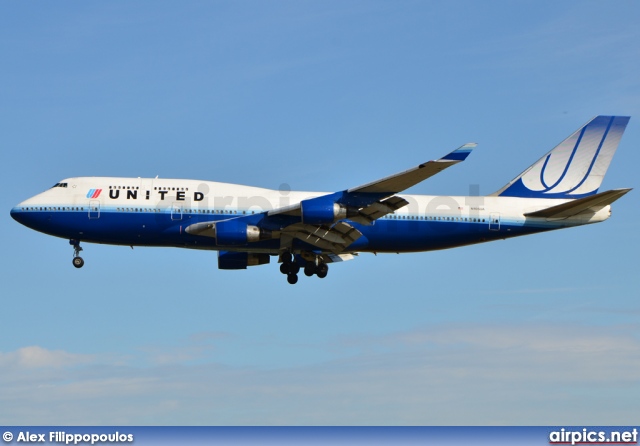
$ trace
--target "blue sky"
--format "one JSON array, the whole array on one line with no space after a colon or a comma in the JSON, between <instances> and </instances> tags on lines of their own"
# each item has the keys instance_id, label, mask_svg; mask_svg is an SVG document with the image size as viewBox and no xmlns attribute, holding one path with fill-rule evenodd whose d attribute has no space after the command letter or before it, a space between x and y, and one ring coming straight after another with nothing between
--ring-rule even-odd
<instances>
[{"instance_id":1,"label":"blue sky","mask_svg":"<svg viewBox=\"0 0 640 446\"><path fill-rule=\"evenodd\" d=\"M363 255L355 261L333 266L327 280L302 278L296 286L289 286L273 264L240 271L217 271L215 252L85 245L83 270L71 266L72 249L66 242L31 231L9 218L11 207L68 176L114 176L192 178L276 188L286 182L292 189L333 191L362 184L440 156L470 140L480 144L467 161L411 189L413 193L464 195L477 185L483 195L498 189L589 119L601 113L633 116L602 188L638 187L640 94L640 6L634 1L501 2L449 1L208 2L117 2L7 3L0 4L0 160L2 195L2 324L0 330L0 421L4 424L338 425L633 424L638 418L640 351L637 190L615 203L612 219L602 224L447 251L404 255Z\"/></svg>"}]
</instances>

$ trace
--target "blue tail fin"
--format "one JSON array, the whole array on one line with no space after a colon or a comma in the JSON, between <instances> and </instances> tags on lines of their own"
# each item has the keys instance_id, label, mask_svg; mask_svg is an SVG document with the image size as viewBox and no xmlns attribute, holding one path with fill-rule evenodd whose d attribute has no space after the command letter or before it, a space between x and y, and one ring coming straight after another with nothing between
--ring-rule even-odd
<instances>
[{"instance_id":1,"label":"blue tail fin","mask_svg":"<svg viewBox=\"0 0 640 446\"><path fill-rule=\"evenodd\" d=\"M570 136L508 184L492 195L519 197L542 198L581 198L597 193L624 131L630 118L622 116L597 116Z\"/></svg>"}]
</instances>

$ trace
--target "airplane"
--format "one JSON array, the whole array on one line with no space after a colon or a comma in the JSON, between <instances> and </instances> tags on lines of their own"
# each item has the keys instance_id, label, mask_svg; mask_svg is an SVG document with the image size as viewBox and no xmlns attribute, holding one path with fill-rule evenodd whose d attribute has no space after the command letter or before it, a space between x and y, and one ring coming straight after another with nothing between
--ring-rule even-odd
<instances>
[{"instance_id":1,"label":"airplane","mask_svg":"<svg viewBox=\"0 0 640 446\"><path fill-rule=\"evenodd\" d=\"M451 196L399 195L405 190L466 159L477 144L467 143L439 159L423 163L411 169L359 186L332 193L279 190L208 181L154 178L80 177L64 179L49 189L20 203L11 210L11 216L24 226L49 235L68 239L74 250L73 264L77 269L83 266L81 242L129 246L175 247L218 251L218 269L235 270L270 263L271 257L277 257L281 271L291 285L297 283L300 269L307 276L327 277L328 264L352 259L360 253L397 253L430 251L469 245L605 221L611 216L611 204L632 189L598 190L630 118L625 116L596 116L502 188L488 196Z\"/></svg>"}]
</instances>

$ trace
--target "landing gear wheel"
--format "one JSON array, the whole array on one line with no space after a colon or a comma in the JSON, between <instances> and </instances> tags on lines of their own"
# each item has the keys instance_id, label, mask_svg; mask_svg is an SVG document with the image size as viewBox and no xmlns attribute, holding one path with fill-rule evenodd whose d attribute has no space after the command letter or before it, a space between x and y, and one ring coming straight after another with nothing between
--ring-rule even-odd
<instances>
[{"instance_id":1,"label":"landing gear wheel","mask_svg":"<svg viewBox=\"0 0 640 446\"><path fill-rule=\"evenodd\" d=\"M319 278L324 278L327 276L328 272L328 267L326 264L322 263L322 264L318 266L316 273Z\"/></svg>"},{"instance_id":2,"label":"landing gear wheel","mask_svg":"<svg viewBox=\"0 0 640 446\"><path fill-rule=\"evenodd\" d=\"M290 273L295 275L296 274L300 271L300 265L296 262L294 262L289 265L289 271Z\"/></svg>"},{"instance_id":3,"label":"landing gear wheel","mask_svg":"<svg viewBox=\"0 0 640 446\"><path fill-rule=\"evenodd\" d=\"M298 278L297 274L293 273L289 273L287 276L287 280L289 284L296 284L298 280Z\"/></svg>"},{"instance_id":4,"label":"landing gear wheel","mask_svg":"<svg viewBox=\"0 0 640 446\"><path fill-rule=\"evenodd\" d=\"M72 239L70 241L69 239L69 244L73 246L74 250L74 257L72 262L75 268L81 268L84 264L84 260L80 257L80 253L83 249L80 245L80 240Z\"/></svg>"},{"instance_id":5,"label":"landing gear wheel","mask_svg":"<svg viewBox=\"0 0 640 446\"><path fill-rule=\"evenodd\" d=\"M293 260L293 255L289 252L283 252L280 257L281 262L284 263L291 263Z\"/></svg>"},{"instance_id":6,"label":"landing gear wheel","mask_svg":"<svg viewBox=\"0 0 640 446\"><path fill-rule=\"evenodd\" d=\"M280 254L280 261L282 262L280 266L280 272L283 274L288 275L291 273L296 273L299 271L295 269L296 265L294 261L293 255L289 252L286 251Z\"/></svg>"},{"instance_id":7,"label":"landing gear wheel","mask_svg":"<svg viewBox=\"0 0 640 446\"><path fill-rule=\"evenodd\" d=\"M308 262L305 266L304 270L304 274L309 277L313 276L316 272L316 267L314 263L310 262Z\"/></svg>"}]
</instances>

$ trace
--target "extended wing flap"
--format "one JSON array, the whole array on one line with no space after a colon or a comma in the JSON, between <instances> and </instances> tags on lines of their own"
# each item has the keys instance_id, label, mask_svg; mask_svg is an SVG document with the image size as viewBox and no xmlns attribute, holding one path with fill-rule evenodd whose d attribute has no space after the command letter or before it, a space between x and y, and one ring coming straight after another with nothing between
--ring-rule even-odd
<instances>
[{"instance_id":1,"label":"extended wing flap","mask_svg":"<svg viewBox=\"0 0 640 446\"><path fill-rule=\"evenodd\" d=\"M326 263L331 263L342 262L352 260L357 256L357 253L351 254L353 253L348 253L344 254L323 254L322 256L322 260Z\"/></svg>"},{"instance_id":2,"label":"extended wing flap","mask_svg":"<svg viewBox=\"0 0 640 446\"><path fill-rule=\"evenodd\" d=\"M366 225L371 225L372 222L409 204L405 199L397 196L393 196L384 200L376 202L364 208L360 209L358 215L354 217L350 217L349 219L354 222Z\"/></svg>"},{"instance_id":3,"label":"extended wing flap","mask_svg":"<svg viewBox=\"0 0 640 446\"><path fill-rule=\"evenodd\" d=\"M362 233L350 225L344 222L339 222L329 229L324 227L299 223L288 226L283 230L283 234L287 234L293 237L322 249L325 249L337 254L341 253L347 247L363 235Z\"/></svg>"},{"instance_id":4,"label":"extended wing flap","mask_svg":"<svg viewBox=\"0 0 640 446\"><path fill-rule=\"evenodd\" d=\"M568 218L593 209L594 211L605 206L609 205L630 191L632 189L615 189L594 195L575 200L541 210L524 214L527 217L556 218Z\"/></svg>"}]
</instances>

